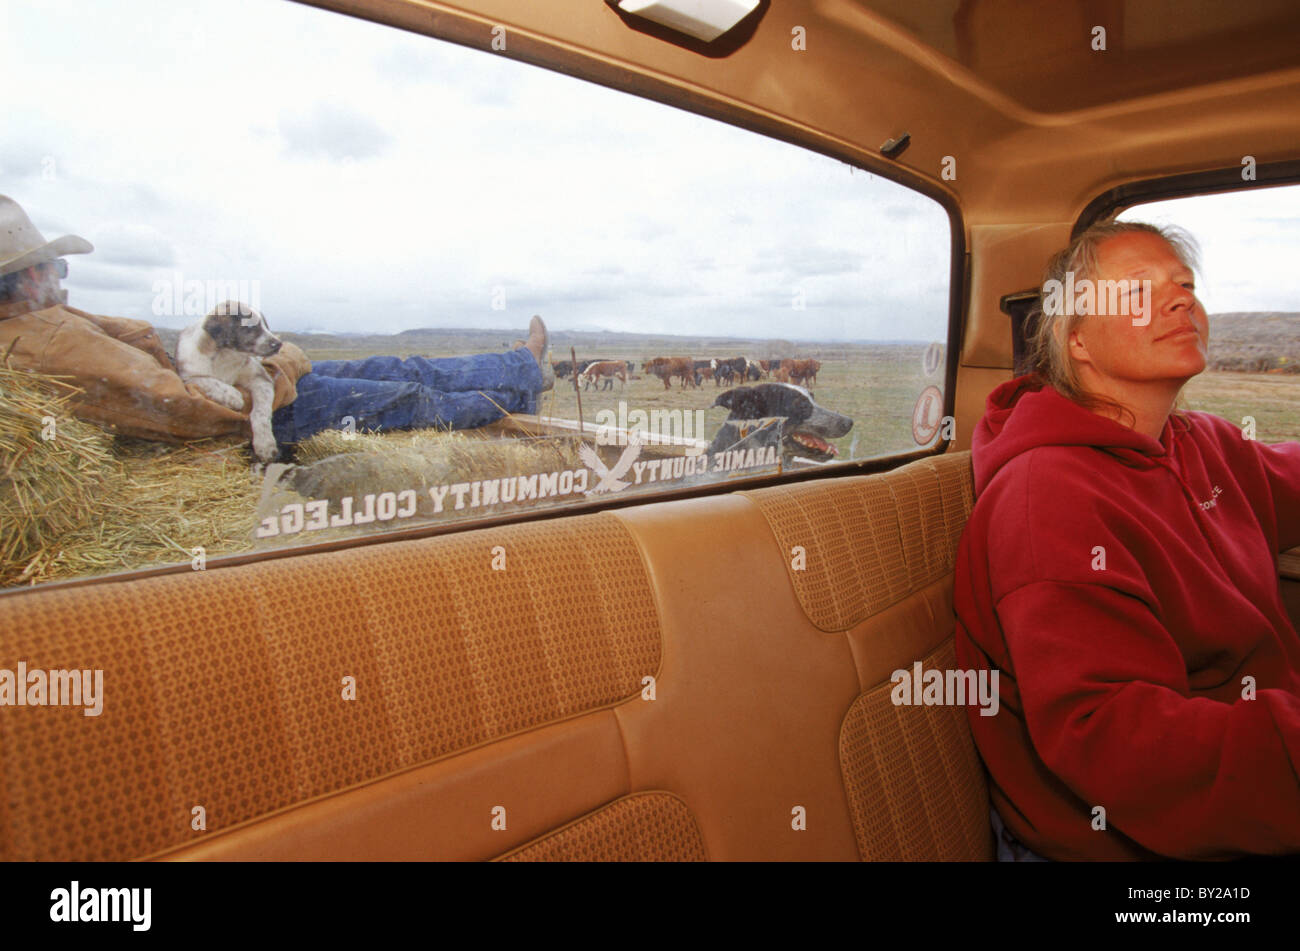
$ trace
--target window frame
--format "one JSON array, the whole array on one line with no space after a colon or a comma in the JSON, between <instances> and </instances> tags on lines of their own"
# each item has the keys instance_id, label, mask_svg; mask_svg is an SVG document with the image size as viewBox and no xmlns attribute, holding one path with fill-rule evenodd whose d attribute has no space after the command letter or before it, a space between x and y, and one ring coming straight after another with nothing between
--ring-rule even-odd
<instances>
[{"instance_id":1,"label":"window frame","mask_svg":"<svg viewBox=\"0 0 1300 951\"><path fill-rule=\"evenodd\" d=\"M1257 163L1255 181L1241 180L1241 166L1214 169L1182 174L1139 179L1110 188L1093 198L1081 211L1071 231L1071 240L1096 223L1140 204L1173 199L1295 184L1300 184L1300 159Z\"/></svg>"},{"instance_id":2,"label":"window frame","mask_svg":"<svg viewBox=\"0 0 1300 951\"><path fill-rule=\"evenodd\" d=\"M950 231L948 311L943 413L949 417L955 414L956 386L970 290L970 268L964 219L956 196L932 179L924 178L881 154L853 148L828 136L800 128L792 122L756 112L611 62L597 59L524 36L514 39L507 50L491 50L491 26L462 13L416 18L411 8L384 8L384 14L340 0L293 0L331 15L348 17L473 49L486 55L501 56L690 113L827 157L931 198L947 213ZM205 571L265 561L522 523L585 515L629 507L713 496L811 480L853 477L892 470L917 460L946 453L953 441L940 438L933 446L869 459L840 462L779 473L736 478L725 482L640 493L634 496L599 499L451 522L432 522L338 539L207 557ZM46 582L37 585L0 589L0 597L194 571L188 561Z\"/></svg>"}]
</instances>

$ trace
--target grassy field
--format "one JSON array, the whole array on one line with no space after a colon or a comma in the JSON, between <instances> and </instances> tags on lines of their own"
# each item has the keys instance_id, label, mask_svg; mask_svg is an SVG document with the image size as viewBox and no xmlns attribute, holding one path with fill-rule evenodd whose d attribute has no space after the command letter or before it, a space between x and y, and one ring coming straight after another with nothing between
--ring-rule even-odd
<instances>
[{"instance_id":1,"label":"grassy field","mask_svg":"<svg viewBox=\"0 0 1300 951\"><path fill-rule=\"evenodd\" d=\"M708 439L726 418L727 410L711 405L722 389L707 379L699 389L674 386L667 392L659 379L640 373L641 363L651 356L680 355L700 359L746 356L756 360L778 355L816 358L824 364L816 384L810 387L819 403L856 420L851 432L836 442L842 460L860 459L915 450L910 417L919 394L929 385L942 386L941 374L927 377L922 366L923 344L852 345L848 344L803 345L749 340L739 344L701 345L699 341L659 337L638 341L625 335L610 335L609 340L576 347L578 359L603 358L635 361L635 376L624 385L615 381L611 390L581 392L583 419L591 424L600 410L617 410L620 399L631 409L704 410ZM1186 408L1222 415L1240 426L1244 416L1254 416L1260 441L1300 440L1300 374L1273 374L1208 371L1191 381L1183 393ZM411 340L414 348L403 348L400 338L389 338L389 350L371 338L360 339L355 347L344 346L344 338L331 338L331 348L308 351L315 359L353 359L381 352L446 356L501 348L500 334L478 336L466 334L444 341ZM541 414L576 420L579 412L572 379L558 381L554 391L543 395ZM570 359L562 334L551 352L553 361ZM956 420L959 434L967 436L977 420ZM420 349L419 343L435 345Z\"/></svg>"},{"instance_id":2,"label":"grassy field","mask_svg":"<svg viewBox=\"0 0 1300 951\"><path fill-rule=\"evenodd\" d=\"M911 410L925 385L942 383L941 376L925 378L921 363L924 347L917 345L881 346L873 347L801 348L798 357L819 359L823 364L816 383L809 386L819 404L854 419L853 429L835 443L843 460L916 449L911 430ZM600 410L616 411L621 400L629 409L705 410L705 439L711 438L729 414L726 408L713 406L718 395L730 387L705 379L700 387L683 389L678 381L667 391L659 378L640 372L641 363L650 355L680 355L700 359L723 358L741 355L735 350L666 350L649 354L643 349L630 349L600 353L614 359L635 361L634 377L625 384L615 381L610 390L582 390L581 399L584 422L593 422ZM541 414L573 419L578 416L578 398L572 379L558 380L555 389L545 395L539 407Z\"/></svg>"},{"instance_id":3,"label":"grassy field","mask_svg":"<svg viewBox=\"0 0 1300 951\"><path fill-rule=\"evenodd\" d=\"M1259 374L1209 371L1192 380L1184 390L1183 397L1189 409L1205 411L1222 416L1241 427L1244 416L1253 416L1256 422L1257 438L1265 443L1300 439L1300 374Z\"/></svg>"},{"instance_id":4,"label":"grassy field","mask_svg":"<svg viewBox=\"0 0 1300 951\"><path fill-rule=\"evenodd\" d=\"M660 379L641 372L642 363L653 356L687 356L698 360L742 356L757 360L780 356L818 359L823 365L816 384L809 386L819 404L855 419L854 428L835 443L842 459L859 459L917 449L911 426L912 410L921 392L929 385L942 386L942 372L926 377L922 363L925 344L854 345L850 344L800 345L786 342L753 341L709 344L698 339L657 337L637 338L622 334L587 342L575 348L579 360L599 358L634 361L634 377L624 384L614 380L611 390L584 390L581 395L583 421L593 425L600 410L618 411L620 400L626 403L627 410L705 410L705 439L711 438L728 414L726 409L712 406L717 396L726 389L706 379L700 388L682 389L678 381L667 391ZM356 359L375 354L449 356L501 349L501 334L474 336L466 334L447 340L359 339L350 347L346 338L330 338L328 348L310 346L321 341L303 340L312 359ZM578 396L571 378L558 380L553 391L544 394L539 409L543 416L578 419ZM570 351L564 335L558 335L551 354L552 361L568 360Z\"/></svg>"}]
</instances>

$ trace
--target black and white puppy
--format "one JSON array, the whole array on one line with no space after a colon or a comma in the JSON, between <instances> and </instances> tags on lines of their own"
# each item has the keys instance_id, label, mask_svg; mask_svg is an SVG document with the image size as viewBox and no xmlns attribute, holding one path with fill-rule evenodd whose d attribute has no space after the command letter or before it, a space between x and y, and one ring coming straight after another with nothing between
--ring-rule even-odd
<instances>
[{"instance_id":1,"label":"black and white puppy","mask_svg":"<svg viewBox=\"0 0 1300 951\"><path fill-rule=\"evenodd\" d=\"M816 404L807 388L787 383L764 383L754 386L744 386L719 394L713 405L730 409L728 418L713 439L708 451L715 453L731 450L777 446L786 461L799 456L818 462L832 460L839 452L830 441L846 435L853 426L853 419Z\"/></svg>"},{"instance_id":2,"label":"black and white puppy","mask_svg":"<svg viewBox=\"0 0 1300 951\"><path fill-rule=\"evenodd\" d=\"M253 455L258 463L266 464L277 459L278 451L271 426L274 385L261 360L280 351L283 342L270 332L264 317L251 307L235 300L218 304L202 321L185 328L178 339L176 359L178 372L183 381L194 384L205 396L237 412L244 412L244 398L235 386L243 386L252 396L250 415Z\"/></svg>"}]
</instances>

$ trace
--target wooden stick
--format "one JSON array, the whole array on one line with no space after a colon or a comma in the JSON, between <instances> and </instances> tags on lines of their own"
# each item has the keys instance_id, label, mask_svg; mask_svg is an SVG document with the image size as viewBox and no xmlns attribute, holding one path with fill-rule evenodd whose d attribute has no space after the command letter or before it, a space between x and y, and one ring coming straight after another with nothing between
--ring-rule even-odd
<instances>
[{"instance_id":1,"label":"wooden stick","mask_svg":"<svg viewBox=\"0 0 1300 951\"><path fill-rule=\"evenodd\" d=\"M577 408L579 428L579 437L584 433L583 416L581 402L581 396L578 384L578 376L576 355L573 346L571 346L572 376L575 393L577 400Z\"/></svg>"}]
</instances>

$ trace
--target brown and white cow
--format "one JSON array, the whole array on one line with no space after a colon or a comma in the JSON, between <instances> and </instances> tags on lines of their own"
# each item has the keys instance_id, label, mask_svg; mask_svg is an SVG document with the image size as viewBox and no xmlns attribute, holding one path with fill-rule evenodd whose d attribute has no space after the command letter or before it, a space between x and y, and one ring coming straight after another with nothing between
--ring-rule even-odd
<instances>
[{"instance_id":1,"label":"brown and white cow","mask_svg":"<svg viewBox=\"0 0 1300 951\"><path fill-rule=\"evenodd\" d=\"M607 389L612 388L613 379L619 379L625 388L627 382L628 368L624 361L610 360L595 362L587 366L577 378L578 383L589 389L594 382L606 381Z\"/></svg>"}]
</instances>

